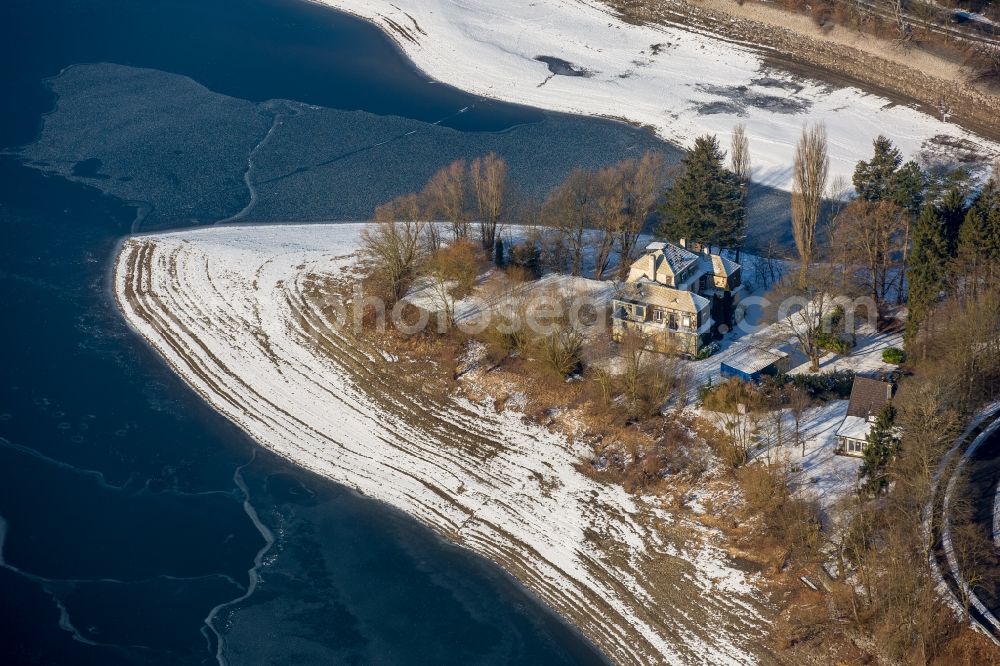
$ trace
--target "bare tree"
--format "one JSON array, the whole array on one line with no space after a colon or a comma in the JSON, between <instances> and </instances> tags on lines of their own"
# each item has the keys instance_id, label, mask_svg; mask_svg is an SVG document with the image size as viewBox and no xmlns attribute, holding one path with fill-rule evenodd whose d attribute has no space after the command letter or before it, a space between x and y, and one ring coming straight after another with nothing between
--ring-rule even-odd
<instances>
[{"instance_id":1,"label":"bare tree","mask_svg":"<svg viewBox=\"0 0 1000 666\"><path fill-rule=\"evenodd\" d=\"M828 199L832 203L827 220L826 233L827 239L826 258L834 267L839 267L840 275L840 290L848 290L850 260L848 256L848 249L843 245L846 238L841 229L841 223L845 219L842 215L843 211L851 202L854 189L850 181L844 176L837 176L830 184L828 191Z\"/></svg>"},{"instance_id":2,"label":"bare tree","mask_svg":"<svg viewBox=\"0 0 1000 666\"><path fill-rule=\"evenodd\" d=\"M404 295L425 254L424 233L426 222L422 221L416 195L410 194L375 208L375 223L362 231L362 256L372 266L373 275L382 283L385 295L394 302Z\"/></svg>"},{"instance_id":3,"label":"bare tree","mask_svg":"<svg viewBox=\"0 0 1000 666\"><path fill-rule=\"evenodd\" d=\"M543 217L549 225L556 229L568 254L567 260L571 274L577 276L582 274L583 255L586 245L586 229L593 224L594 217L595 193L594 174L575 168L566 179L549 197L543 205Z\"/></svg>"},{"instance_id":4,"label":"bare tree","mask_svg":"<svg viewBox=\"0 0 1000 666\"><path fill-rule=\"evenodd\" d=\"M403 221L411 221L424 220L425 216L420 199L417 195L413 193L397 197L386 203L375 207L373 221L378 222Z\"/></svg>"},{"instance_id":5,"label":"bare tree","mask_svg":"<svg viewBox=\"0 0 1000 666\"><path fill-rule=\"evenodd\" d=\"M767 290L774 284L780 282L785 274L785 262L781 259L777 245L773 237L768 243L766 251L752 262L754 274L755 286Z\"/></svg>"},{"instance_id":6,"label":"bare tree","mask_svg":"<svg viewBox=\"0 0 1000 666\"><path fill-rule=\"evenodd\" d=\"M624 188L620 170L614 167L609 167L598 172L595 178L595 224L599 234L595 254L594 279L601 279L609 266L619 230L625 225L625 218L622 193Z\"/></svg>"},{"instance_id":7,"label":"bare tree","mask_svg":"<svg viewBox=\"0 0 1000 666\"><path fill-rule=\"evenodd\" d=\"M619 223L616 233L619 256L618 278L623 280L629 272L629 263L646 220L655 203L663 178L665 163L662 154L647 150L639 160L629 159L620 163L615 167L618 172L618 185L622 201Z\"/></svg>"},{"instance_id":8,"label":"bare tree","mask_svg":"<svg viewBox=\"0 0 1000 666\"><path fill-rule=\"evenodd\" d=\"M450 244L435 251L422 262L420 273L428 282L428 289L436 302L437 310L442 317L439 321L439 329L442 333L451 325L455 314L455 300L468 294L474 286L479 260L479 251L468 239L457 239Z\"/></svg>"},{"instance_id":9,"label":"bare tree","mask_svg":"<svg viewBox=\"0 0 1000 666\"><path fill-rule=\"evenodd\" d=\"M784 445L784 430L783 411L780 407L767 413L763 421L766 435L764 438L765 442L765 459L768 464L772 464L779 461L782 456L782 449ZM772 461L772 447L775 452L775 459Z\"/></svg>"},{"instance_id":10,"label":"bare tree","mask_svg":"<svg viewBox=\"0 0 1000 666\"><path fill-rule=\"evenodd\" d=\"M469 219L469 209L467 191L466 163L462 160L457 160L438 170L429 180L423 191L422 196L430 218L447 222L450 226L452 240L468 237Z\"/></svg>"},{"instance_id":11,"label":"bare tree","mask_svg":"<svg viewBox=\"0 0 1000 666\"><path fill-rule=\"evenodd\" d=\"M772 330L774 338L773 344L779 345L790 338L794 338L805 356L810 360L810 371L819 371L819 361L825 352L821 344L828 336L832 315L838 304L833 271L827 264L819 264L798 280L786 279L773 290L768 316L775 324Z\"/></svg>"},{"instance_id":12,"label":"bare tree","mask_svg":"<svg viewBox=\"0 0 1000 666\"><path fill-rule=\"evenodd\" d=\"M831 233L831 244L837 248L845 273L856 288L872 298L881 314L893 291L902 291L903 262L908 212L890 201L871 202L859 199L848 205L837 217L837 221Z\"/></svg>"},{"instance_id":13,"label":"bare tree","mask_svg":"<svg viewBox=\"0 0 1000 666\"><path fill-rule=\"evenodd\" d=\"M740 190L741 204L745 215L748 201L749 189L751 174L751 166L749 148L749 140L746 134L745 124L741 123L735 125L732 131L730 157L730 168L739 184ZM739 263L742 247L734 248L736 255L735 259Z\"/></svg>"},{"instance_id":14,"label":"bare tree","mask_svg":"<svg viewBox=\"0 0 1000 666\"><path fill-rule=\"evenodd\" d=\"M492 254L498 233L498 229L505 211L507 180L507 163L495 153L491 152L485 156L473 160L470 169L470 178L479 216L480 238L484 250Z\"/></svg>"},{"instance_id":15,"label":"bare tree","mask_svg":"<svg viewBox=\"0 0 1000 666\"><path fill-rule=\"evenodd\" d=\"M760 426L760 413L755 409L749 407L732 413L724 413L722 417L722 426L724 437L722 443L723 447L722 452L724 460L733 468L740 467L749 461L755 438Z\"/></svg>"},{"instance_id":16,"label":"bare tree","mask_svg":"<svg viewBox=\"0 0 1000 666\"><path fill-rule=\"evenodd\" d=\"M796 386L792 386L789 391L788 398L788 405L793 419L795 443L801 447L801 455L805 457L805 440L802 436L801 428L802 418L806 409L810 406L811 400L809 394L804 390Z\"/></svg>"},{"instance_id":17,"label":"bare tree","mask_svg":"<svg viewBox=\"0 0 1000 666\"><path fill-rule=\"evenodd\" d=\"M827 140L825 126L821 123L804 128L795 152L793 171L792 212L793 234L801 262L799 281L804 284L812 263L815 244L816 232L825 193L829 162L827 151Z\"/></svg>"},{"instance_id":18,"label":"bare tree","mask_svg":"<svg viewBox=\"0 0 1000 666\"><path fill-rule=\"evenodd\" d=\"M961 430L962 421L959 414L949 404L947 388L934 380L915 378L902 384L895 402L899 407L897 422L902 431L902 448L904 452L896 466L895 479L897 490L902 491L908 500L919 506L925 506L931 499L935 472L942 457Z\"/></svg>"}]
</instances>

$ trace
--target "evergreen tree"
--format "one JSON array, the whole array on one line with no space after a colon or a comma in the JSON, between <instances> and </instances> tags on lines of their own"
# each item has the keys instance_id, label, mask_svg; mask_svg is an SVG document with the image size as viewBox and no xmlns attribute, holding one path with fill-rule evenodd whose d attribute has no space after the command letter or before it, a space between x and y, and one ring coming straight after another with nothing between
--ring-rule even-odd
<instances>
[{"instance_id":1,"label":"evergreen tree","mask_svg":"<svg viewBox=\"0 0 1000 666\"><path fill-rule=\"evenodd\" d=\"M494 246L494 262L497 267L503 267L505 264L504 245L502 237L497 237Z\"/></svg>"},{"instance_id":2,"label":"evergreen tree","mask_svg":"<svg viewBox=\"0 0 1000 666\"><path fill-rule=\"evenodd\" d=\"M981 224L983 228L986 241L984 251L991 262L1000 262L1000 181L995 177L988 181L974 203L972 209L982 220Z\"/></svg>"},{"instance_id":3,"label":"evergreen tree","mask_svg":"<svg viewBox=\"0 0 1000 666\"><path fill-rule=\"evenodd\" d=\"M906 347L910 349L920 327L924 322L927 314L936 302L945 286L949 256L942 218L934 207L929 204L923 208L912 228L912 251L907 271L907 280L909 287L909 312L906 327Z\"/></svg>"},{"instance_id":4,"label":"evergreen tree","mask_svg":"<svg viewBox=\"0 0 1000 666\"><path fill-rule=\"evenodd\" d=\"M658 230L661 235L671 240L683 238L699 243L728 247L739 247L745 235L746 224L740 185L736 177L724 166L725 155L721 149L715 136L707 135L696 139L694 147L683 158L684 172L678 177L668 192L665 203L660 209L662 219Z\"/></svg>"},{"instance_id":5,"label":"evergreen tree","mask_svg":"<svg viewBox=\"0 0 1000 666\"><path fill-rule=\"evenodd\" d=\"M994 282L997 276L1000 259L1000 188L991 180L983 189L967 212L961 225L958 237L956 253L956 279L962 280L965 292L974 295Z\"/></svg>"},{"instance_id":6,"label":"evergreen tree","mask_svg":"<svg viewBox=\"0 0 1000 666\"><path fill-rule=\"evenodd\" d=\"M960 230L964 222L969 209L966 205L966 198L965 189L954 183L943 193L939 208L945 235L948 245L950 255L954 256L958 248Z\"/></svg>"},{"instance_id":7,"label":"evergreen tree","mask_svg":"<svg viewBox=\"0 0 1000 666\"><path fill-rule=\"evenodd\" d=\"M903 165L901 153L888 138L881 135L874 140L874 155L870 161L861 161L857 164L853 177L853 184L860 198L869 201L891 201L908 210L915 217L921 210L927 185L926 177L916 162L911 160Z\"/></svg>"},{"instance_id":8,"label":"evergreen tree","mask_svg":"<svg viewBox=\"0 0 1000 666\"><path fill-rule=\"evenodd\" d=\"M860 198L870 201L895 200L895 173L902 163L902 157L900 152L887 137L880 135L873 141L874 155L870 161L861 161L857 164L853 177L853 184Z\"/></svg>"},{"instance_id":9,"label":"evergreen tree","mask_svg":"<svg viewBox=\"0 0 1000 666\"><path fill-rule=\"evenodd\" d=\"M888 469L889 465L899 451L899 442L894 424L896 414L895 410L891 404L886 404L879 413L867 436L867 445L861 467L859 471L859 478L863 481L862 488L865 492L871 495L876 495L880 493L887 487L889 482Z\"/></svg>"},{"instance_id":10,"label":"evergreen tree","mask_svg":"<svg viewBox=\"0 0 1000 666\"><path fill-rule=\"evenodd\" d=\"M917 216L923 207L924 195L927 185L926 176L917 164L911 160L898 169L894 175L893 184L893 201L909 211L912 216Z\"/></svg>"}]
</instances>

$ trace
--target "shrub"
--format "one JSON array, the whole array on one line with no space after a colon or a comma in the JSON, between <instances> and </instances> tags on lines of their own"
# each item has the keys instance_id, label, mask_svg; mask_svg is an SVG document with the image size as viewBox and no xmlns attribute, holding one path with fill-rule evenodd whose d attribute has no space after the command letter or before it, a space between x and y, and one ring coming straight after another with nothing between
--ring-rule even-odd
<instances>
[{"instance_id":1,"label":"shrub","mask_svg":"<svg viewBox=\"0 0 1000 666\"><path fill-rule=\"evenodd\" d=\"M849 354L855 343L855 336L849 333L841 334L835 333L843 328L845 313L844 307L838 305L825 317L822 325L818 326L815 332L815 339L818 346L822 349L843 355Z\"/></svg>"},{"instance_id":2,"label":"shrub","mask_svg":"<svg viewBox=\"0 0 1000 666\"><path fill-rule=\"evenodd\" d=\"M797 387L808 393L811 398L820 400L839 399L845 399L849 397L853 384L855 373L849 370L839 370L823 373L790 375L786 374L770 377L763 377L762 382L766 393L772 393L789 385Z\"/></svg>"},{"instance_id":3,"label":"shrub","mask_svg":"<svg viewBox=\"0 0 1000 666\"><path fill-rule=\"evenodd\" d=\"M622 482L627 492L634 493L651 492L656 490L663 480L671 475L685 473L694 478L702 474L707 466L704 450L700 449L688 430L675 421L667 420L662 425L660 436L651 444L636 447L632 462L625 467Z\"/></svg>"},{"instance_id":4,"label":"shrub","mask_svg":"<svg viewBox=\"0 0 1000 666\"><path fill-rule=\"evenodd\" d=\"M717 342L713 342L701 349L696 356L696 360L703 360L708 358L719 351L721 347Z\"/></svg>"},{"instance_id":5,"label":"shrub","mask_svg":"<svg viewBox=\"0 0 1000 666\"><path fill-rule=\"evenodd\" d=\"M711 376L710 376L705 383L698 388L698 400L699 404L703 404L708 395L714 390L713 382Z\"/></svg>"},{"instance_id":6,"label":"shrub","mask_svg":"<svg viewBox=\"0 0 1000 666\"><path fill-rule=\"evenodd\" d=\"M831 332L822 331L818 331L816 335L816 341L818 346L822 349L843 355L849 355L854 345L853 335L850 338L837 335Z\"/></svg>"},{"instance_id":7,"label":"shrub","mask_svg":"<svg viewBox=\"0 0 1000 666\"><path fill-rule=\"evenodd\" d=\"M540 274L540 250L535 244L528 241L524 241L513 246L508 253L506 265L509 267L520 267L529 275L533 278L537 278Z\"/></svg>"},{"instance_id":8,"label":"shrub","mask_svg":"<svg viewBox=\"0 0 1000 666\"><path fill-rule=\"evenodd\" d=\"M583 348L583 337L580 332L568 326L564 326L558 331L543 337L539 340L537 353L547 368L562 378L581 367L581 355Z\"/></svg>"},{"instance_id":9,"label":"shrub","mask_svg":"<svg viewBox=\"0 0 1000 666\"><path fill-rule=\"evenodd\" d=\"M896 365L902 364L907 359L904 351L895 347L886 348L882 353L882 359L884 362Z\"/></svg>"},{"instance_id":10,"label":"shrub","mask_svg":"<svg viewBox=\"0 0 1000 666\"><path fill-rule=\"evenodd\" d=\"M814 550L820 544L820 524L817 503L793 497L788 490L785 471L777 465L750 464L739 469L738 477L750 512L760 516L767 536L774 539L794 555L800 555Z\"/></svg>"},{"instance_id":11,"label":"shrub","mask_svg":"<svg viewBox=\"0 0 1000 666\"><path fill-rule=\"evenodd\" d=\"M748 410L763 408L765 401L764 395L753 385L735 378L731 378L714 388L710 385L702 387L699 392L703 408L712 411L726 413L736 413L740 404L744 405Z\"/></svg>"}]
</instances>

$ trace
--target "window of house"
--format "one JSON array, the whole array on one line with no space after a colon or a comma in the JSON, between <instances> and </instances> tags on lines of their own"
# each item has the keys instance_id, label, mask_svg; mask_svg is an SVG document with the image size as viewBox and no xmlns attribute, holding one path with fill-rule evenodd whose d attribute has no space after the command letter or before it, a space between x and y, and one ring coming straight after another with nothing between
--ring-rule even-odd
<instances>
[{"instance_id":1,"label":"window of house","mask_svg":"<svg viewBox=\"0 0 1000 666\"><path fill-rule=\"evenodd\" d=\"M688 328L692 327L691 326L691 320L690 316L684 316L682 319L682 323L683 327Z\"/></svg>"},{"instance_id":2,"label":"window of house","mask_svg":"<svg viewBox=\"0 0 1000 666\"><path fill-rule=\"evenodd\" d=\"M657 322L662 322L663 316L663 311L659 309L654 309L653 312L654 316L654 320Z\"/></svg>"},{"instance_id":3,"label":"window of house","mask_svg":"<svg viewBox=\"0 0 1000 666\"><path fill-rule=\"evenodd\" d=\"M635 305L633 308L633 312L636 317L643 318L645 317L645 307L640 305Z\"/></svg>"},{"instance_id":4,"label":"window of house","mask_svg":"<svg viewBox=\"0 0 1000 666\"><path fill-rule=\"evenodd\" d=\"M668 326L671 328L676 329L677 327L677 319L675 314L670 312L669 317Z\"/></svg>"}]
</instances>

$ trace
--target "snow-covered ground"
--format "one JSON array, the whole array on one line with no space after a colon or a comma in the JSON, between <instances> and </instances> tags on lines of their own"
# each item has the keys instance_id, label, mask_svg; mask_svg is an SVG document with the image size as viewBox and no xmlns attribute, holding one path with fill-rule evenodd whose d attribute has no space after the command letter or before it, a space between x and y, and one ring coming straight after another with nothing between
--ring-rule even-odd
<instances>
[{"instance_id":1,"label":"snow-covered ground","mask_svg":"<svg viewBox=\"0 0 1000 666\"><path fill-rule=\"evenodd\" d=\"M803 456L802 448L793 444L784 446L780 452L774 452L791 467L790 482L794 493L816 500L820 505L825 517L830 517L834 506L853 492L857 488L860 459L835 454L836 434L847 412L848 400L835 400L810 409L803 413L800 425L805 451ZM785 436L795 432L793 416L785 410L783 421Z\"/></svg>"},{"instance_id":2,"label":"snow-covered ground","mask_svg":"<svg viewBox=\"0 0 1000 666\"><path fill-rule=\"evenodd\" d=\"M717 533L664 508L658 498L628 495L621 487L599 483L579 471L578 463L590 453L584 446L523 420L518 414L447 395L401 390L397 359L387 357L331 322L319 275L346 276L362 224L212 228L130 238L123 243L114 270L114 291L127 320L204 399L267 448L323 475L402 510L451 539L498 563L571 621L618 663L665 664L750 664L764 658L769 609L753 578L735 567L720 548Z\"/></svg>"},{"instance_id":3,"label":"snow-covered ground","mask_svg":"<svg viewBox=\"0 0 1000 666\"><path fill-rule=\"evenodd\" d=\"M939 148L942 143L962 145L990 156L1000 155L1000 147L957 126L857 88L839 87L797 77L767 66L762 53L683 26L632 25L624 22L597 0L317 0L374 22L393 38L417 66L436 79L482 96L564 112L619 118L654 128L664 139L689 147L697 135L717 133L725 146L734 123L745 122L750 136L755 181L785 189L789 188L794 147L804 123L822 121L828 128L831 178L851 175L856 161L870 157L872 140L880 133L891 138L907 157L930 159L955 149Z\"/></svg>"},{"instance_id":4,"label":"snow-covered ground","mask_svg":"<svg viewBox=\"0 0 1000 666\"><path fill-rule=\"evenodd\" d=\"M846 416L848 400L832 400L804 411L800 423L800 433L804 448L794 444L794 419L789 409L782 411L782 438L785 445L777 449L775 429L764 418L756 438L760 448L753 453L756 459L770 458L770 462L784 462L792 469L790 481L794 493L817 500L825 518L833 518L832 511L837 503L850 495L857 486L860 459L835 454L837 430ZM891 371L897 367L882 360L882 351L887 347L902 347L902 333L878 333L872 326L865 324L857 331L857 344L850 355L827 354L821 359L820 372L844 370L867 374ZM695 385L700 387L710 380L717 386L726 379L720 374L720 364L730 356L732 342L727 341L728 348L707 359L688 362ZM782 347L790 352L794 364L789 373L809 373L809 363L797 348L792 340ZM763 328L740 339L746 341L761 340L764 345L773 345L776 336L772 329L781 324ZM723 415L698 409L698 413L717 426L722 426ZM769 438L772 446L764 446Z\"/></svg>"}]
</instances>

